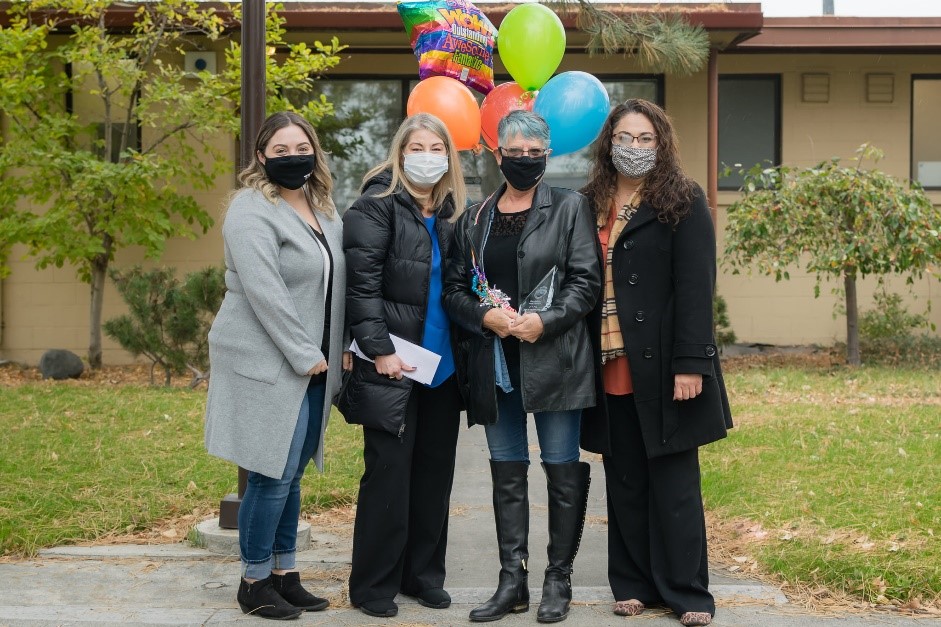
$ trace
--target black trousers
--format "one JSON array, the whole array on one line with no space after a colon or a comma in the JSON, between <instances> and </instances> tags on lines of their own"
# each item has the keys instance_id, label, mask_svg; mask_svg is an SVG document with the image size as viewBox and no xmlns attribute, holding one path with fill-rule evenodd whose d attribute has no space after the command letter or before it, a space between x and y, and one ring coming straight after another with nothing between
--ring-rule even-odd
<instances>
[{"instance_id":1,"label":"black trousers","mask_svg":"<svg viewBox=\"0 0 941 627\"><path fill-rule=\"evenodd\" d=\"M689 611L715 613L714 599L708 589L708 570L705 523L701 494L698 448L648 460L632 395L620 396L607 395L611 427L611 457L604 457L608 512L608 572L610 585L616 600L638 599L647 605L664 604L679 615Z\"/></svg>"},{"instance_id":2,"label":"black trousers","mask_svg":"<svg viewBox=\"0 0 941 627\"><path fill-rule=\"evenodd\" d=\"M460 398L454 376L435 388L415 384L408 401L404 433L400 437L378 429L364 428L364 455L365 469L360 484L353 538L352 569L349 582L350 600L355 605L374 600L394 598L399 591L415 594L427 589L444 587L450 492L452 488L460 414Z\"/></svg>"}]
</instances>

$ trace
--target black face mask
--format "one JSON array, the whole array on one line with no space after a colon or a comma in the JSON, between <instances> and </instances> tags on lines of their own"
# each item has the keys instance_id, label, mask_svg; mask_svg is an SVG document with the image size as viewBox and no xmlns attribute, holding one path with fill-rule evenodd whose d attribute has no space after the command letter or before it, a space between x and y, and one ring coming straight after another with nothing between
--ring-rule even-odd
<instances>
[{"instance_id":1,"label":"black face mask","mask_svg":"<svg viewBox=\"0 0 941 627\"><path fill-rule=\"evenodd\" d=\"M519 191L526 191L537 185L545 172L547 165L547 160L545 156L537 159L528 156L512 157L503 156L500 165L500 169L510 186Z\"/></svg>"},{"instance_id":2,"label":"black face mask","mask_svg":"<svg viewBox=\"0 0 941 627\"><path fill-rule=\"evenodd\" d=\"M279 157L268 157L263 165L268 178L274 183L282 187L293 190L301 188L306 182L312 173L316 162L316 156L312 155L298 155Z\"/></svg>"}]
</instances>

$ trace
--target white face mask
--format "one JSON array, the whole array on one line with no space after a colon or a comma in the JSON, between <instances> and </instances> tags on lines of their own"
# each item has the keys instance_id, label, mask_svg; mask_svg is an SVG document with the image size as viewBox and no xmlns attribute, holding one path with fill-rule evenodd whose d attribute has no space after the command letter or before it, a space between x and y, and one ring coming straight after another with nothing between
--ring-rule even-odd
<instances>
[{"instance_id":1,"label":"white face mask","mask_svg":"<svg viewBox=\"0 0 941 627\"><path fill-rule=\"evenodd\" d=\"M404 172L411 183L417 186L426 187L435 185L449 169L448 157L446 155L424 152L406 154L404 158Z\"/></svg>"}]
</instances>

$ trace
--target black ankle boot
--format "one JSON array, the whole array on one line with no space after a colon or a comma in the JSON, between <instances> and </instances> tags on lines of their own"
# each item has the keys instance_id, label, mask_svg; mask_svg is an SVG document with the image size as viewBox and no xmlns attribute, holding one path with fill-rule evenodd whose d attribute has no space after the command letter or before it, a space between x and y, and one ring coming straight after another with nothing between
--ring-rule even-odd
<instances>
[{"instance_id":1,"label":"black ankle boot","mask_svg":"<svg viewBox=\"0 0 941 627\"><path fill-rule=\"evenodd\" d=\"M249 583L242 579L237 593L237 602L244 613L264 618L279 620L295 619L304 612L289 603L274 589L271 576Z\"/></svg>"},{"instance_id":2,"label":"black ankle boot","mask_svg":"<svg viewBox=\"0 0 941 627\"><path fill-rule=\"evenodd\" d=\"M327 599L318 597L310 593L301 585L299 572L288 572L283 575L279 575L272 573L271 577L274 588L288 603L299 609L306 611L322 611L330 605Z\"/></svg>"},{"instance_id":3,"label":"black ankle boot","mask_svg":"<svg viewBox=\"0 0 941 627\"><path fill-rule=\"evenodd\" d=\"M487 602L471 611L469 617L472 622L486 622L499 620L509 613L521 613L529 610L528 572L526 565L528 554L529 509L527 476L528 464L521 462L498 462L490 461L493 484L493 503L501 568L497 590Z\"/></svg>"},{"instance_id":4,"label":"black ankle boot","mask_svg":"<svg viewBox=\"0 0 941 627\"><path fill-rule=\"evenodd\" d=\"M549 501L549 531L548 564L545 573L542 597L537 614L537 621L541 623L563 622L567 617L572 596L571 575L573 571L572 566L579 546L584 524L590 480L590 465L582 461L562 464L542 464L546 473Z\"/></svg>"}]
</instances>

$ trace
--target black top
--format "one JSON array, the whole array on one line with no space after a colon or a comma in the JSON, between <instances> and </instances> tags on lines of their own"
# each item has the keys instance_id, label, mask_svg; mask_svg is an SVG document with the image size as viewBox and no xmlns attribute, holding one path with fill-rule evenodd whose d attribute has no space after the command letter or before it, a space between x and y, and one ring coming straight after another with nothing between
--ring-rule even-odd
<instances>
[{"instance_id":1,"label":"black top","mask_svg":"<svg viewBox=\"0 0 941 627\"><path fill-rule=\"evenodd\" d=\"M331 316L330 305L332 298L333 259L331 250L323 233L318 231L311 227L311 231L326 252L330 265L330 271L328 275L324 305L324 315L323 336L321 345L321 349L326 359L329 361L329 343L331 323Z\"/></svg>"},{"instance_id":2,"label":"black top","mask_svg":"<svg viewBox=\"0 0 941 627\"><path fill-rule=\"evenodd\" d=\"M484 253L484 269L490 286L501 290L509 296L511 305L516 309L520 301L518 277L518 251L519 241L531 209L507 214L501 212L497 206ZM519 369L520 365L519 340L511 335L501 340L513 387L519 387Z\"/></svg>"}]
</instances>

